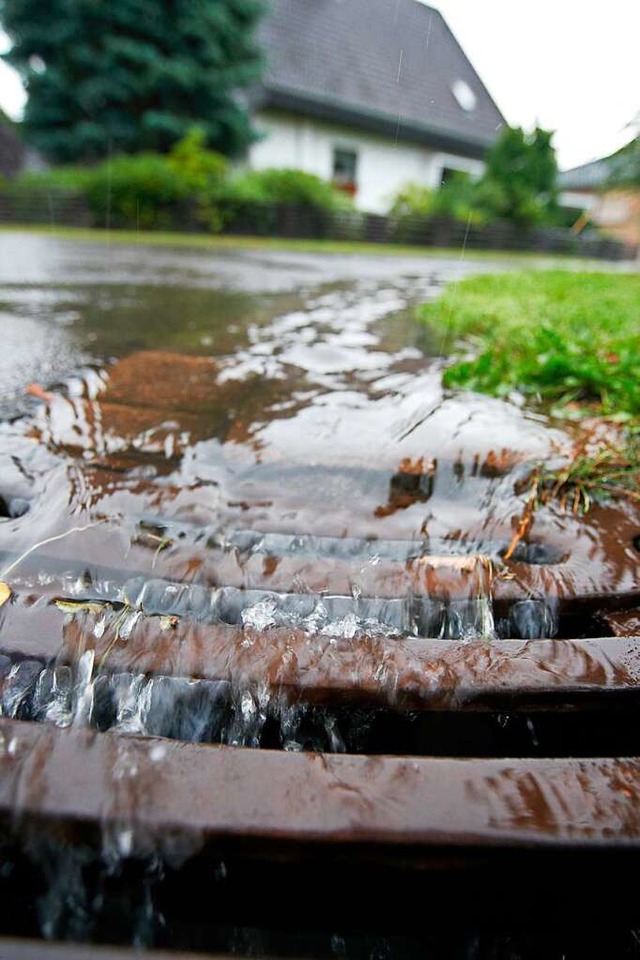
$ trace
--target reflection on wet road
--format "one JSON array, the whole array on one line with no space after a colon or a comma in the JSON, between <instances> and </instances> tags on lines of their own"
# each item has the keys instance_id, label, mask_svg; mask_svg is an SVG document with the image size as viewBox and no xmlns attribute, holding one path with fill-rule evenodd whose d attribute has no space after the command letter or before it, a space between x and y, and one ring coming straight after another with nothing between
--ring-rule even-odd
<instances>
[{"instance_id":1,"label":"reflection on wet road","mask_svg":"<svg viewBox=\"0 0 640 960\"><path fill-rule=\"evenodd\" d=\"M526 499L516 488L539 459L558 458L571 442L570 432L508 400L442 392L438 334L415 323L412 306L438 294L444 282L497 264L448 260L193 251L91 244L0 233L0 740L4 933L86 941L115 937L128 942L266 956L251 910L273 892L277 924L295 931L281 955L300 952L300 911L289 904L294 886L306 901L324 861L331 891L354 856L359 873L384 899L396 856L411 897L433 861L438 892L454 864L448 903L475 905L485 927L477 879L496 847L513 850L519 862L497 860L496 879L482 887L504 924L504 863L527 924L548 910L549 860L534 885L545 905L534 910L521 880L534 884L525 855L540 847L581 853L574 870L594 888L595 873L583 875L585 850L639 845L639 776L637 756L634 698L640 672L635 642L610 637L637 629L640 515L631 505L597 505L582 519L554 504L544 506L510 559L504 559ZM360 956L407 956L404 914L397 949L382 935ZM311 897L311 956L348 954L333 934L330 949L317 950L319 912ZM322 920L333 929L336 904L345 906L353 925L350 873ZM389 903L372 913L366 892L363 930L387 920ZM474 853L465 896L459 887L469 844ZM290 857L295 873L270 873L270 849L282 867ZM573 882L559 881L563 913ZM478 956L476 933L463 954ZM255 877L264 858L267 881Z\"/></svg>"},{"instance_id":2,"label":"reflection on wet road","mask_svg":"<svg viewBox=\"0 0 640 960\"><path fill-rule=\"evenodd\" d=\"M497 264L448 260L193 251L113 246L4 235L0 297L7 349L0 360L0 391L7 419L0 428L0 493L7 518L0 526L5 572L26 589L51 577L51 590L104 581L106 569L122 579L137 575L204 585L296 595L400 598L442 595L448 604L474 602L472 613L430 617L406 611L393 626L410 635L459 636L461 619L474 636L496 630L493 614L477 607L480 600L544 602L533 626L530 613L509 617L498 632L533 636L558 630L548 599L636 591L637 553L630 542L638 520L629 506L595 508L584 522L550 506L539 512L529 540L507 566L500 561L523 505L513 486L538 459L559 455L569 437L517 403L467 394L443 395L437 335L414 322L411 307L437 294L443 283L474 271L502 268ZM35 380L52 393L46 402L27 396L24 389ZM480 565L468 577L454 567L465 556ZM274 609L258 609L258 622L276 621Z\"/></svg>"}]
</instances>

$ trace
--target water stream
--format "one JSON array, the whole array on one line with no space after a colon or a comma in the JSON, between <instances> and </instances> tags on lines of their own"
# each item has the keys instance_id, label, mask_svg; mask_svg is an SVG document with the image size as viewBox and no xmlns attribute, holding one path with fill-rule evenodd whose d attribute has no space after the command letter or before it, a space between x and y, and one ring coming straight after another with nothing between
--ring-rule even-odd
<instances>
[{"instance_id":1,"label":"water stream","mask_svg":"<svg viewBox=\"0 0 640 960\"><path fill-rule=\"evenodd\" d=\"M443 283L473 271L508 269L510 264L448 260L179 251L58 242L28 236L2 242L0 307L11 355L0 362L0 575L12 594L0 611L0 717L120 734L293 751L356 752L372 747L376 716L358 709L310 708L278 686L283 657L330 657L355 679L362 661L393 645L428 638L489 645L497 639L563 636L561 609L577 597L632 593L638 586L637 511L626 505L599 505L584 519L550 505L539 512L530 534L507 563L504 558L524 502L516 488L538 460L561 457L571 442L571 430L525 409L519 396L503 399L443 393L438 335L416 324L411 308L437 294ZM29 850L50 881L39 902L44 936L90 936L100 912L100 883L87 886L91 852L34 842ZM147 856L138 876L133 941L150 943L161 921L150 892L163 873L162 856ZM180 670L197 638L229 637L229 675L213 678ZM105 828L100 875L104 883L136 859L127 824ZM397 695L397 678L384 658L379 662L379 686ZM264 681L247 680L246 665L253 658L264 665ZM271 637L292 635L297 646L271 647Z\"/></svg>"}]
</instances>

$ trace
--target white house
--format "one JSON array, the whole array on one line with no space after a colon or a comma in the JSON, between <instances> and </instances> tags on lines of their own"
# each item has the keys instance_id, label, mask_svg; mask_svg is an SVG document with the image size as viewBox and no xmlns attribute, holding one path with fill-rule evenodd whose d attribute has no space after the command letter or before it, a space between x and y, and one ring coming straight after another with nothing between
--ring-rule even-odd
<instances>
[{"instance_id":1,"label":"white house","mask_svg":"<svg viewBox=\"0 0 640 960\"><path fill-rule=\"evenodd\" d=\"M584 224L591 222L604 232L640 249L640 190L636 187L615 187L610 181L614 170L619 163L621 155L630 149L629 145L612 155L592 161L559 174L558 185L561 191L559 199L563 206L576 209L576 219L583 210L585 215L577 221Z\"/></svg>"},{"instance_id":2,"label":"white house","mask_svg":"<svg viewBox=\"0 0 640 960\"><path fill-rule=\"evenodd\" d=\"M333 181L354 195L359 209L384 213L397 190L409 180L436 188L451 170L464 170L476 175L483 171L482 157L498 135L505 120L439 12L415 0L271 0L270 9L258 33L268 63L264 79L252 102L255 124L263 136L250 150L248 161L250 168L294 167Z\"/></svg>"}]
</instances>

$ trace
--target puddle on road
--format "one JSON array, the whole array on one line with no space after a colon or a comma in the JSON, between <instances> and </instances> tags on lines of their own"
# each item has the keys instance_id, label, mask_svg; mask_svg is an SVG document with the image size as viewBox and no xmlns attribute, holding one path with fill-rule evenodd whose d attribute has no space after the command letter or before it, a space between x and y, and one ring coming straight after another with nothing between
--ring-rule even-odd
<instances>
[{"instance_id":1,"label":"puddle on road","mask_svg":"<svg viewBox=\"0 0 640 960\"><path fill-rule=\"evenodd\" d=\"M194 265L180 282L162 283L165 253L160 254L154 284L106 283L91 270L80 282L6 287L1 305L18 321L31 318L53 337L66 336L60 365L85 364L56 385L51 367L43 362L37 378L52 392L48 402L29 401L29 413L0 426L0 493L7 518L0 526L4 570L15 585L75 574L99 582L103 568L203 585L302 593L381 597L429 592L438 578L436 557L487 556L499 573L490 586L494 596L527 600L635 592L639 554L632 544L638 513L626 505L595 508L582 520L551 507L539 511L529 539L505 571L501 560L523 505L513 486L539 459L558 455L568 437L516 403L466 394L442 395L437 337L414 321L411 306L437 293L441 281L461 266L432 267L425 276L348 280L312 287L313 270L294 270L287 289L263 293L239 291L228 277L233 258L223 259L218 289L208 289ZM300 538L325 538L335 544L332 558L295 551ZM283 265L246 259L243 264L246 275L280 276ZM446 588L452 600L478 599L463 582ZM31 363L43 360L30 335L21 348ZM255 543L271 535L281 538L280 549L260 552ZM243 530L258 538L248 550L235 545ZM392 543L405 543L399 555L388 555ZM544 616L539 631L555 620Z\"/></svg>"},{"instance_id":2,"label":"puddle on road","mask_svg":"<svg viewBox=\"0 0 640 960\"><path fill-rule=\"evenodd\" d=\"M0 526L4 568L13 583L77 574L98 582L102 568L206 585L298 593L386 596L433 589L433 560L422 571L424 557L488 556L498 569L523 505L513 486L538 459L557 455L569 438L516 403L470 395L442 395L437 337L413 320L412 305L436 294L443 279L461 272L460 264L431 265L424 275L382 277L314 284L314 258L300 259L284 285L282 262L222 257L216 289L211 289L210 260L192 257L170 271L166 251L139 253L142 284L133 283L134 268L120 250L112 275L90 258L85 274L67 264L60 283L8 284L0 305L13 316L12 330L25 321L41 326L58 365L45 359L30 327L24 330L16 381L30 365L52 397L46 402L29 401L29 412L0 427L0 490L6 519ZM639 555L631 543L639 520L630 506L597 507L582 521L551 507L539 512L527 543L491 589L501 596L535 600L579 594L634 593ZM300 536L335 540L335 558L296 554L293 545ZM241 549L233 545L241 533L283 537L280 550ZM386 556L386 544L407 543L403 556ZM250 280L249 291L237 289L240 268Z\"/></svg>"}]
</instances>

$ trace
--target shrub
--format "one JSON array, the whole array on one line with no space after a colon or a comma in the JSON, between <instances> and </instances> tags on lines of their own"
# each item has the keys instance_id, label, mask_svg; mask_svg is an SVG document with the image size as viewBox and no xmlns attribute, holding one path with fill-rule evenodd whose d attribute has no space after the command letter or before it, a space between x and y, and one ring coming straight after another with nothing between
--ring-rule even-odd
<instances>
[{"instance_id":1,"label":"shrub","mask_svg":"<svg viewBox=\"0 0 640 960\"><path fill-rule=\"evenodd\" d=\"M211 195L218 193L228 171L228 162L224 156L206 148L206 134L201 128L195 127L182 139L175 144L169 154L169 165L194 194Z\"/></svg>"},{"instance_id":2,"label":"shrub","mask_svg":"<svg viewBox=\"0 0 640 960\"><path fill-rule=\"evenodd\" d=\"M94 226L151 229L163 229L195 223L215 232L243 218L251 232L265 233L272 232L277 222L277 206L292 205L307 208L309 215L314 211L325 226L331 214L342 210L353 211L352 199L318 177L297 170L271 169L230 176L227 161L221 155L206 149L204 132L195 127L165 155L150 153L117 156L94 167L62 167L39 173L25 174L11 184L11 197L44 212L47 208L47 197L64 195L84 198L88 204ZM359 231L362 224L349 222L344 229Z\"/></svg>"},{"instance_id":3,"label":"shrub","mask_svg":"<svg viewBox=\"0 0 640 960\"><path fill-rule=\"evenodd\" d=\"M117 157L92 169L85 188L94 221L98 226L108 222L113 226L138 226L144 229L171 227L189 200L195 204L195 219L212 231L221 228L219 205L227 172L227 162L221 155L206 149L204 132L195 127L183 139L176 143L168 155L149 153Z\"/></svg>"},{"instance_id":4,"label":"shrub","mask_svg":"<svg viewBox=\"0 0 640 960\"><path fill-rule=\"evenodd\" d=\"M40 171L25 172L10 181L7 185L16 194L27 194L31 191L35 190L44 192L48 190L80 193L84 191L92 172L90 168L78 166L61 166Z\"/></svg>"},{"instance_id":5,"label":"shrub","mask_svg":"<svg viewBox=\"0 0 640 960\"><path fill-rule=\"evenodd\" d=\"M279 232L279 207L297 207L306 209L307 232L311 235L323 236L331 221L332 215L341 211L350 212L349 222L341 225L348 234L360 235L362 223L357 219L351 198L320 178L298 170L272 168L260 171L249 171L236 175L226 181L220 196L220 212L223 224L242 231L260 235ZM356 219L357 223L351 224L352 218Z\"/></svg>"},{"instance_id":6,"label":"shrub","mask_svg":"<svg viewBox=\"0 0 640 960\"><path fill-rule=\"evenodd\" d=\"M196 220L212 232L217 232L222 228L224 221L221 205L227 185L228 162L222 155L206 148L206 135L203 129L195 127L184 138L176 143L169 154L169 163L172 169L183 185L187 196L194 201Z\"/></svg>"},{"instance_id":7,"label":"shrub","mask_svg":"<svg viewBox=\"0 0 640 960\"><path fill-rule=\"evenodd\" d=\"M399 224L407 224L411 218L443 217L479 226L501 219L509 221L522 229L530 228L538 224L557 222L556 174L557 168L550 133L537 127L532 134L525 134L522 129L506 127L487 155L485 174L477 181L464 172L455 172L440 189L434 192L414 184L408 184L396 197L391 209L391 214Z\"/></svg>"},{"instance_id":8,"label":"shrub","mask_svg":"<svg viewBox=\"0 0 640 960\"><path fill-rule=\"evenodd\" d=\"M259 171L250 171L235 178L230 184L228 198L244 202L301 205L327 210L352 209L353 205L351 198L346 194L338 190L331 184L314 175L297 170L284 168L280 169L273 168Z\"/></svg>"},{"instance_id":9,"label":"shrub","mask_svg":"<svg viewBox=\"0 0 640 960\"><path fill-rule=\"evenodd\" d=\"M475 225L483 225L493 219L490 212L496 201L497 188L482 181L475 181L465 172L455 172L446 183L436 190L414 183L407 183L396 196L390 211L390 216L395 220L399 235L408 238L412 227L418 227L426 221L438 218L445 218Z\"/></svg>"},{"instance_id":10,"label":"shrub","mask_svg":"<svg viewBox=\"0 0 640 960\"><path fill-rule=\"evenodd\" d=\"M428 216L433 214L435 193L431 188L412 182L408 182L396 194L389 212L390 217L399 219L416 216Z\"/></svg>"},{"instance_id":11,"label":"shrub","mask_svg":"<svg viewBox=\"0 0 640 960\"><path fill-rule=\"evenodd\" d=\"M58 222L60 218L69 217L79 225L88 225L88 216L86 208L84 191L88 180L89 171L83 168L63 167L45 171L25 173L2 184L2 192L8 203L9 216L20 222Z\"/></svg>"},{"instance_id":12,"label":"shrub","mask_svg":"<svg viewBox=\"0 0 640 960\"><path fill-rule=\"evenodd\" d=\"M221 229L220 205L227 183L227 161L221 155L206 149L204 133L195 127L165 155L154 153L118 156L93 167L61 167L36 173L24 174L11 183L10 193L14 209L27 205L46 209L46 197L82 196L87 200L94 226L137 227L144 229L167 228L189 213L189 205L197 222L212 230Z\"/></svg>"},{"instance_id":13,"label":"shrub","mask_svg":"<svg viewBox=\"0 0 640 960\"><path fill-rule=\"evenodd\" d=\"M511 221L518 226L525 228L541 223L552 221L557 201L557 167L554 148L551 143L552 133L538 127L531 133L525 133L521 128L505 126L486 157L486 170L480 183L497 189L487 206L491 214Z\"/></svg>"},{"instance_id":14,"label":"shrub","mask_svg":"<svg viewBox=\"0 0 640 960\"><path fill-rule=\"evenodd\" d=\"M496 218L492 211L497 188L482 181L474 181L469 174L460 171L454 173L451 177L437 192L434 197L433 213L437 216L448 217L455 220L476 225L483 225Z\"/></svg>"},{"instance_id":15,"label":"shrub","mask_svg":"<svg viewBox=\"0 0 640 960\"><path fill-rule=\"evenodd\" d=\"M170 228L178 204L189 196L188 183L176 170L168 157L153 153L143 153L132 156L121 156L93 168L85 189L94 224L99 226L128 227L136 226L142 229Z\"/></svg>"}]
</instances>

